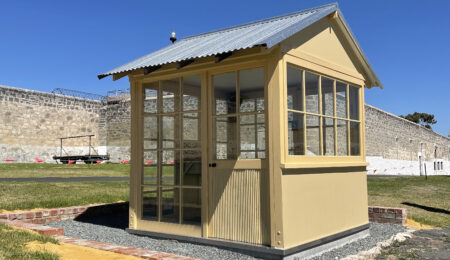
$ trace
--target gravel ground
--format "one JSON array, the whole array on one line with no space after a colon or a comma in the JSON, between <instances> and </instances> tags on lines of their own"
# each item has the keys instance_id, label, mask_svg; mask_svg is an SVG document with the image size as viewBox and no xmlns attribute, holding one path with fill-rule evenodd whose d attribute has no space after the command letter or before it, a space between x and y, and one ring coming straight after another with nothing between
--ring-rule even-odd
<instances>
[{"instance_id":1,"label":"gravel ground","mask_svg":"<svg viewBox=\"0 0 450 260\"><path fill-rule=\"evenodd\" d=\"M170 253L186 256L207 259L258 259L241 252L222 249L210 246L179 242L171 240L157 239L129 234L124 230L128 224L128 214L123 214L119 216L109 217L98 217L94 219L78 220L65 220L48 224L50 226L64 228L66 236L116 244ZM343 247L326 253L313 259L336 259L349 255L358 253L360 251L367 250L375 246L376 243L387 239L394 234L404 231L404 227L397 225L372 223L370 229L370 237L354 242Z\"/></svg>"},{"instance_id":2,"label":"gravel ground","mask_svg":"<svg viewBox=\"0 0 450 260\"><path fill-rule=\"evenodd\" d=\"M424 230L418 230L412 234L412 238L402 242L396 243L385 249L382 252L376 259L382 260L389 259L421 259L446 260L450 259L450 226L442 229Z\"/></svg>"},{"instance_id":3,"label":"gravel ground","mask_svg":"<svg viewBox=\"0 0 450 260\"><path fill-rule=\"evenodd\" d=\"M377 242L383 241L389 239L393 235L402 232L406 231L407 228L400 225L390 224L384 223L386 224L376 223L370 223L370 235L363 239L361 239L349 244L347 244L342 247L325 253L312 259L315 260L335 259L339 259L347 256L356 254L361 251L365 251L375 247Z\"/></svg>"}]
</instances>

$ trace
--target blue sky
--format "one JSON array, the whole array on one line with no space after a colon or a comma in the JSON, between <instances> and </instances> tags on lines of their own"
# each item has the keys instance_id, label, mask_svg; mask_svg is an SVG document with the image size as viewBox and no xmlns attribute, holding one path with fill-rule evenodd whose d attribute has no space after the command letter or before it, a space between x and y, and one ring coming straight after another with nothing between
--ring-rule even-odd
<instances>
[{"instance_id":1,"label":"blue sky","mask_svg":"<svg viewBox=\"0 0 450 260\"><path fill-rule=\"evenodd\" d=\"M128 88L128 80L124 79L114 82L109 78L98 81L96 75L168 45L170 32L176 30L178 38L253 21L330 3L322 0L273 1L194 1L119 1L115 0L77 1L12 1L0 0L0 84L43 91L50 91L55 88L66 88L101 94L105 94L108 90ZM450 22L448 16L450 1L401 1L397 0L357 1L339 1L339 6L358 41L386 89L371 89L366 91L366 102L395 114L407 114L415 111L435 114L438 123L432 129L446 137L450 130Z\"/></svg>"}]
</instances>

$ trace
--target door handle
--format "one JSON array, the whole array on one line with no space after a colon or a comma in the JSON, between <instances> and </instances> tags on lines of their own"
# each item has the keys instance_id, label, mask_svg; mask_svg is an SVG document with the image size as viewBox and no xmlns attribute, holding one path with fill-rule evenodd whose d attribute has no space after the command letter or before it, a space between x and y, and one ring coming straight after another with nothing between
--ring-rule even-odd
<instances>
[{"instance_id":1,"label":"door handle","mask_svg":"<svg viewBox=\"0 0 450 260\"><path fill-rule=\"evenodd\" d=\"M211 167L215 167L218 165L215 163L211 163L207 166Z\"/></svg>"}]
</instances>

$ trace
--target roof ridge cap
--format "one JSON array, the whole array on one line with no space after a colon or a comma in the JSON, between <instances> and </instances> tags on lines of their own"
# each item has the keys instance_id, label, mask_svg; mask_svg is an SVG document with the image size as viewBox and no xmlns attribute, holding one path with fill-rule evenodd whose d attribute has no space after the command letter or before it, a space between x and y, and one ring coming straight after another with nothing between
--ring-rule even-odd
<instances>
[{"instance_id":1,"label":"roof ridge cap","mask_svg":"<svg viewBox=\"0 0 450 260\"><path fill-rule=\"evenodd\" d=\"M202 33L185 37L180 40L180 42L182 41L189 40L192 38L200 37L204 37L204 36L226 31L231 31L240 28L244 28L248 27L252 25L280 20L288 18L294 16L314 11L318 9L325 8L330 6L334 6L338 7L338 3L334 1L334 3L327 4L322 6L311 8L290 13L273 17L259 20L242 24L229 27L211 31L210 32Z\"/></svg>"}]
</instances>

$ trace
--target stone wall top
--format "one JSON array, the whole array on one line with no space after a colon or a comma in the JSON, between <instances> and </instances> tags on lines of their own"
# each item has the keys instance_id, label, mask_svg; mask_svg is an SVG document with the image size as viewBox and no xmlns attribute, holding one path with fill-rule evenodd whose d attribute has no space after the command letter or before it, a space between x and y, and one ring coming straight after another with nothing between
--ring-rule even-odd
<instances>
[{"instance_id":1,"label":"stone wall top","mask_svg":"<svg viewBox=\"0 0 450 260\"><path fill-rule=\"evenodd\" d=\"M440 137L450 141L450 138L435 132L434 131L423 126L419 124L413 122L404 118L398 116L394 114L388 112L381 109L368 104L365 104L365 110L370 109L372 109L385 114L391 117L395 120L399 120L404 122L421 129L422 130L428 131L428 133L437 136L435 137Z\"/></svg>"},{"instance_id":2,"label":"stone wall top","mask_svg":"<svg viewBox=\"0 0 450 260\"><path fill-rule=\"evenodd\" d=\"M12 102L26 104L31 105L35 105L53 107L63 107L67 109L76 110L86 110L90 112L95 112L99 109L104 106L103 102L97 100L68 96L46 92L37 91L1 85L0 86L0 102Z\"/></svg>"}]
</instances>

